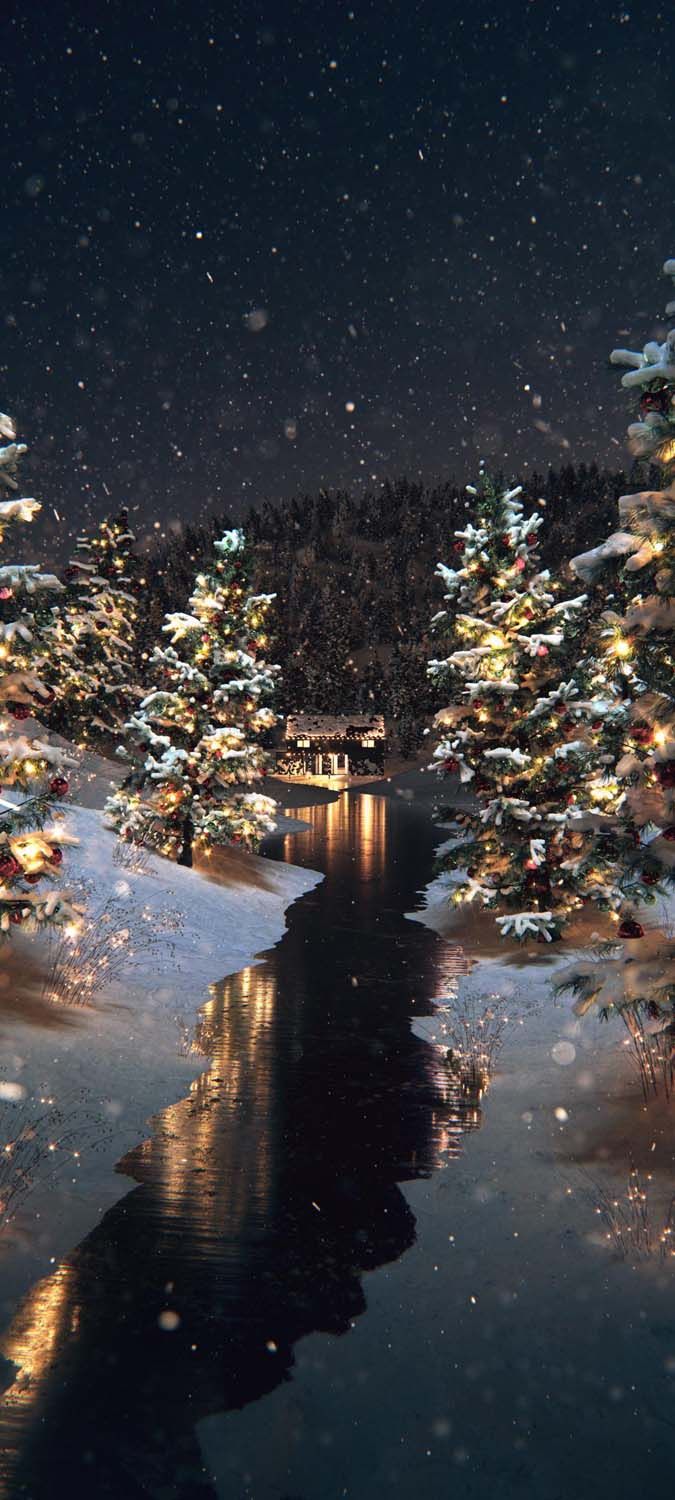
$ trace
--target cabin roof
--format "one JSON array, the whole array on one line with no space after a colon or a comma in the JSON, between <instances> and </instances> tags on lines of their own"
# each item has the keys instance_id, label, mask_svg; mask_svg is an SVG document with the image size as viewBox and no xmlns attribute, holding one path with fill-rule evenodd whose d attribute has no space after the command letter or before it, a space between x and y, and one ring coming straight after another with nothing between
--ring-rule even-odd
<instances>
[{"instance_id":1,"label":"cabin roof","mask_svg":"<svg viewBox=\"0 0 675 1500\"><path fill-rule=\"evenodd\" d=\"M354 714L335 715L325 714L292 714L286 719L285 734L286 739L304 738L313 739L333 738L352 739L366 734L374 739L384 739L386 735L384 717L380 715Z\"/></svg>"}]
</instances>

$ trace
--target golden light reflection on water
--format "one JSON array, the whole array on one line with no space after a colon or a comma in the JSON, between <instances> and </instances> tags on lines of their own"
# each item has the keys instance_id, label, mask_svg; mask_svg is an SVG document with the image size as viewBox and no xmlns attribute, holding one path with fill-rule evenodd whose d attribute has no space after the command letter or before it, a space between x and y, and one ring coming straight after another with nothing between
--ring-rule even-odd
<instances>
[{"instance_id":1,"label":"golden light reflection on water","mask_svg":"<svg viewBox=\"0 0 675 1500\"><path fill-rule=\"evenodd\" d=\"M80 1309L74 1297L74 1272L65 1262L54 1274L40 1281L24 1299L9 1328L0 1341L0 1353L18 1367L19 1373L15 1381L0 1398L0 1409L8 1416L19 1415L36 1405L47 1377L60 1353L64 1339L77 1336Z\"/></svg>"},{"instance_id":2,"label":"golden light reflection on water","mask_svg":"<svg viewBox=\"0 0 675 1500\"><path fill-rule=\"evenodd\" d=\"M353 875L367 882L376 874L384 871L387 855L388 802L386 798L364 793L352 794L342 793L337 800L329 803L297 809L297 817L310 825L305 837L311 845L320 844L320 867L329 875L347 850L353 859ZM284 858L292 863L297 847L297 833L284 836L283 846Z\"/></svg>"},{"instance_id":3,"label":"golden light reflection on water","mask_svg":"<svg viewBox=\"0 0 675 1500\"><path fill-rule=\"evenodd\" d=\"M442 1167L462 1155L464 1147L463 1137L469 1131L480 1128L482 1121L481 1101L488 1082L486 1078L476 1079L463 1075L460 1069L455 1069L439 1054L434 1065L434 1082L439 1102L432 1114L432 1121L435 1146L435 1167Z\"/></svg>"},{"instance_id":4,"label":"golden light reflection on water","mask_svg":"<svg viewBox=\"0 0 675 1500\"><path fill-rule=\"evenodd\" d=\"M212 1059L211 1066L195 1080L187 1097L161 1112L151 1139L128 1157L124 1167L135 1175L162 1182L163 1214L168 1221L188 1215L205 1236L219 1232L235 1238L244 1219L250 1214L265 1215L272 1191L272 1108L275 1090L273 1029L276 1013L277 990L275 974L264 965L250 966L213 987L196 1028L194 1050Z\"/></svg>"}]
</instances>

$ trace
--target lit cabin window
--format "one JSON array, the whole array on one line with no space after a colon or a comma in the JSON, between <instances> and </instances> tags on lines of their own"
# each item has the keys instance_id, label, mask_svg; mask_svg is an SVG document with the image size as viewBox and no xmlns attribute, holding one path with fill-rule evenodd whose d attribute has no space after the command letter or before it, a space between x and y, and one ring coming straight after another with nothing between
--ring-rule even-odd
<instances>
[{"instance_id":1,"label":"lit cabin window","mask_svg":"<svg viewBox=\"0 0 675 1500\"><path fill-rule=\"evenodd\" d=\"M371 737L367 737L362 739L362 744L364 748L372 748L375 744L375 740Z\"/></svg>"},{"instance_id":2,"label":"lit cabin window","mask_svg":"<svg viewBox=\"0 0 675 1500\"><path fill-rule=\"evenodd\" d=\"M310 740L307 738L298 738L296 743L298 748L308 748L310 745Z\"/></svg>"}]
</instances>

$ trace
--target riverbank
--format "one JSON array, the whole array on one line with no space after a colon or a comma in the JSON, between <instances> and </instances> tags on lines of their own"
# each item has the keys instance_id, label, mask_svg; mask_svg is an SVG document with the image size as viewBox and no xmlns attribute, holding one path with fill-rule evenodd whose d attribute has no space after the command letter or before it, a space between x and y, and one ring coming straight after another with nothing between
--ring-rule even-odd
<instances>
[{"instance_id":1,"label":"riverbank","mask_svg":"<svg viewBox=\"0 0 675 1500\"><path fill-rule=\"evenodd\" d=\"M105 829L97 807L68 806L67 827L80 841L68 856L68 877L88 884L88 922L95 928L79 968L94 971L102 953L114 973L120 948L124 956L113 982L94 984L89 1003L66 1003L87 998L64 964L50 970L50 940L17 936L3 949L0 982L0 1145L9 1146L0 1162L0 1196L6 1204L0 1239L0 1322L4 1327L23 1294L94 1227L108 1208L134 1185L115 1169L124 1154L149 1136L152 1116L189 1092L192 1081L209 1065L207 1055L189 1050L196 1019L214 983L257 961L256 956L277 942L285 930L285 910L322 878L318 873L233 850L222 850L206 869L187 870L150 855L135 868L114 863L117 840ZM101 802L97 777L86 781L89 802ZM287 828L303 826L287 818Z\"/></svg>"}]
</instances>

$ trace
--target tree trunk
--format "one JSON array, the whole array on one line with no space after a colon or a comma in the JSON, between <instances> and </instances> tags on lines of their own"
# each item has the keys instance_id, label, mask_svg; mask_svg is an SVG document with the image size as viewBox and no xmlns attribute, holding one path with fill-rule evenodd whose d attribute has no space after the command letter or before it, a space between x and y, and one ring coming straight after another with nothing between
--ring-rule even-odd
<instances>
[{"instance_id":1,"label":"tree trunk","mask_svg":"<svg viewBox=\"0 0 675 1500\"><path fill-rule=\"evenodd\" d=\"M191 816L188 815L185 819L183 825L183 842L177 862L181 866L192 867L193 863L193 855L192 850L193 842L194 828Z\"/></svg>"}]
</instances>

